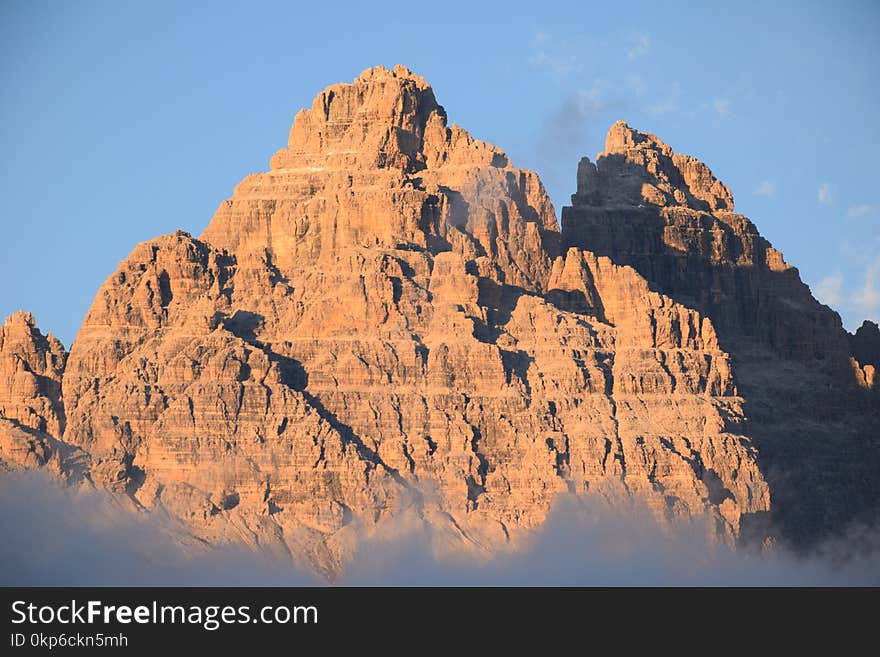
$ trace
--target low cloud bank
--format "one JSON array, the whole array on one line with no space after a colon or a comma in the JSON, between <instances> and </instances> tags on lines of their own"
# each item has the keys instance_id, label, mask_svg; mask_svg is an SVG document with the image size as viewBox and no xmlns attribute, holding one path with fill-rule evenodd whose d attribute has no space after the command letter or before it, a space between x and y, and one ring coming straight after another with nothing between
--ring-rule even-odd
<instances>
[{"instance_id":1,"label":"low cloud bank","mask_svg":"<svg viewBox=\"0 0 880 657\"><path fill-rule=\"evenodd\" d=\"M750 551L735 551L708 541L706 528L699 520L671 531L657 525L646 513L617 511L595 503L567 499L558 504L543 527L520 550L482 559L471 554L436 557L430 529L401 527L383 537L365 542L340 584L347 585L876 585L880 584L880 543L877 532L862 531L836 540L807 557L794 556L779 548L765 555ZM4 474L0 480L0 585L319 585L325 583L314 574L237 546L184 552L178 545L169 522L157 516L129 514L105 494L75 492L36 472Z\"/></svg>"}]
</instances>

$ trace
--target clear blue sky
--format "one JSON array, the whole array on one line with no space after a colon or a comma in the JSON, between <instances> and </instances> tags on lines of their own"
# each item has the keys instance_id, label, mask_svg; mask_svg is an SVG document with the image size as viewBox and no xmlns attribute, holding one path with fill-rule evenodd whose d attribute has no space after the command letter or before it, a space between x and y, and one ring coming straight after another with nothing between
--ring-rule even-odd
<instances>
[{"instance_id":1,"label":"clear blue sky","mask_svg":"<svg viewBox=\"0 0 880 657\"><path fill-rule=\"evenodd\" d=\"M270 155L285 143L294 113L329 83L351 80L367 66L402 63L428 79L452 120L506 150L515 164L539 171L558 211L574 190L577 158L600 151L606 129L617 117L658 135L679 151L701 157L733 190L737 209L750 217L851 329L865 317L880 319L880 112L880 2L629 2L482 3L280 2L51 2L0 0L0 161L2 241L0 245L0 316L25 307L69 346L98 287L138 242L178 228L200 234L218 205L246 173L267 169Z\"/></svg>"}]
</instances>

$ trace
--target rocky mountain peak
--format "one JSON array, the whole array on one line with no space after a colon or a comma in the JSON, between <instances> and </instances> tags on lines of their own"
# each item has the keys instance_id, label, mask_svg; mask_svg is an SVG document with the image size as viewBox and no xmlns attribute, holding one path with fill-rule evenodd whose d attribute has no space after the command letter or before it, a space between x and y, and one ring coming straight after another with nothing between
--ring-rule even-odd
<instances>
[{"instance_id":1,"label":"rocky mountain peak","mask_svg":"<svg viewBox=\"0 0 880 657\"><path fill-rule=\"evenodd\" d=\"M271 171L249 175L236 187L233 197L223 202L201 238L212 245L235 253L238 265L260 269L268 262L281 278L295 278L295 271L322 260L327 266L353 249L406 249L408 253L457 251L498 282L536 290L547 282L550 264L543 247L556 239L558 228L553 207L536 174L513 167L502 150L471 135L454 124L448 126L446 114L427 82L400 65L391 70L383 67L369 68L352 82L330 85L316 96L311 107L296 113L287 146L271 157Z\"/></svg>"},{"instance_id":2,"label":"rocky mountain peak","mask_svg":"<svg viewBox=\"0 0 880 657\"><path fill-rule=\"evenodd\" d=\"M30 315L15 315L0 332L0 467L42 467L52 454L78 454L90 481L181 521L187 532L208 544L242 540L338 575L362 537L413 509L449 546L490 552L540 526L559 492L586 493L623 506L638 498L665 522L706 516L723 541L762 537L768 512L793 541L818 535L877 512L879 452L862 438L877 435L876 398L841 384L840 372L853 379L849 346L838 316L820 303L747 218L733 212L731 192L698 160L677 153L655 136L616 122L596 163L582 159L572 207L563 208L563 233L538 175L513 166L501 150L451 125L427 82L403 67L375 67L349 83L330 85L296 116L287 146L273 156L270 170L247 176L220 206L200 239L179 231L137 245L101 287L69 353L38 332ZM868 324L854 339L872 346L879 329Z\"/></svg>"},{"instance_id":3,"label":"rocky mountain peak","mask_svg":"<svg viewBox=\"0 0 880 657\"><path fill-rule=\"evenodd\" d=\"M61 379L66 363L67 353L60 341L50 334L43 334L39 329L31 312L18 311L7 318L0 328L0 423L9 423L32 430L48 432L57 436L63 431L64 415L61 400Z\"/></svg>"},{"instance_id":4,"label":"rocky mountain peak","mask_svg":"<svg viewBox=\"0 0 880 657\"><path fill-rule=\"evenodd\" d=\"M630 127L625 121L619 120L613 124L606 136L605 151L600 153L595 164L583 157L578 168L578 187L572 203L605 206L636 205L679 206L703 211L734 210L733 198L729 188L714 176L708 166L694 157L676 153L654 134L644 133Z\"/></svg>"},{"instance_id":5,"label":"rocky mountain peak","mask_svg":"<svg viewBox=\"0 0 880 657\"><path fill-rule=\"evenodd\" d=\"M668 156L672 156L672 149L654 134L641 132L629 126L626 121L621 119L616 121L609 129L606 135L604 153L608 154L615 153L625 154L628 150L644 145L659 151Z\"/></svg>"},{"instance_id":6,"label":"rocky mountain peak","mask_svg":"<svg viewBox=\"0 0 880 657\"><path fill-rule=\"evenodd\" d=\"M298 112L291 129L287 148L280 151L272 158L271 169L293 169L307 167L345 166L367 168L387 168L413 172L446 163L453 151L463 149L473 151L486 165L507 166L507 159L503 152L490 145L470 139L469 135L456 127L448 128L445 110L437 103L432 89L423 78L399 65L390 70L382 66L367 69L351 83L332 84L314 98L311 108Z\"/></svg>"},{"instance_id":7,"label":"rocky mountain peak","mask_svg":"<svg viewBox=\"0 0 880 657\"><path fill-rule=\"evenodd\" d=\"M31 312L19 310L6 318L4 324L0 328L0 353L15 353L33 369L42 373L47 367L54 371L63 369L66 351L61 342L50 333L44 335L40 330L34 317Z\"/></svg>"}]
</instances>

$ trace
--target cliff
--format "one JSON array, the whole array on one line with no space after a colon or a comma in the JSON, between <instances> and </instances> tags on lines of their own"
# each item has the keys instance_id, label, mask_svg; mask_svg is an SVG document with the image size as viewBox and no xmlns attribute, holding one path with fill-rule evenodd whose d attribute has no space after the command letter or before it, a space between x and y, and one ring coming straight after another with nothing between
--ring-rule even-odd
<instances>
[{"instance_id":1,"label":"cliff","mask_svg":"<svg viewBox=\"0 0 880 657\"><path fill-rule=\"evenodd\" d=\"M244 178L198 239L181 231L138 245L99 290L69 354L22 314L10 318L0 337L0 368L10 383L0 388L0 460L8 467L39 467L54 459L57 471L114 491L146 510L168 512L190 534L211 543L241 541L305 561L329 575L341 571L362 537L407 512L433 527L443 546L492 552L539 526L558 492L588 493L618 505L643 503L668 522L706 515L723 541L766 536L769 511L785 536L810 538L875 510L877 489L876 394L858 386L849 345L836 314L814 301L805 285L745 217L734 213L731 193L702 163L618 122L597 165L582 160L572 207L564 208L562 232L538 176L513 165L501 150L450 124L426 82L406 69L377 67L322 92L294 121L287 145L272 157L269 171ZM843 509L838 494L862 495L856 509ZM811 499L804 517L788 499ZM844 482L850 466L864 475L860 483Z\"/></svg>"}]
</instances>

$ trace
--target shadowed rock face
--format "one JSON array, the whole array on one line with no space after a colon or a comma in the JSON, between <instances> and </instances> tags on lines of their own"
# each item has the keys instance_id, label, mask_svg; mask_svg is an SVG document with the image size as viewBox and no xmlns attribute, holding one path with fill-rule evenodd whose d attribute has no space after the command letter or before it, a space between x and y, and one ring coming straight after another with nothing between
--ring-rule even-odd
<instances>
[{"instance_id":1,"label":"shadowed rock face","mask_svg":"<svg viewBox=\"0 0 880 657\"><path fill-rule=\"evenodd\" d=\"M332 85L296 116L287 147L272 156L270 171L246 177L220 208L199 240L180 232L138 245L100 289L66 361L47 375L56 386L0 389L0 412L18 419L30 407L46 444L43 463L57 453L58 468L125 495L145 509L165 509L192 535L212 542L243 541L292 556L331 574L342 570L359 539L408 509L434 527L443 544L492 551L542 523L557 492L594 493L616 504L645 501L660 517L674 521L707 513L725 541L758 531L777 494L767 483L753 438L777 426L751 409L743 387L767 391L746 366L743 382L731 356L738 339L774 355L775 381L802 370L820 382L853 378L847 343L836 316L814 302L796 276L743 216L733 214L731 193L698 160L676 155L657 139L616 124L598 168L582 163L574 207L566 209L560 235L551 203L535 173L513 167L503 152L450 125L426 81L403 68L377 68L346 84ZM0 342L0 364L32 350L45 362L53 348L30 323L26 339ZM679 245L687 259L666 251L667 221L707 232ZM8 464L38 466L22 456L22 435L0 442L0 458ZM697 281L684 290L678 268L693 266ZM729 272L716 281L710 252ZM774 403L796 390L783 382Z\"/></svg>"},{"instance_id":2,"label":"shadowed rock face","mask_svg":"<svg viewBox=\"0 0 880 657\"><path fill-rule=\"evenodd\" d=\"M880 461L878 398L863 388L876 388L873 363L876 326L866 323L855 336L847 336L836 312L816 301L797 273L744 216L734 213L731 193L702 162L677 153L657 138L618 121L608 133L605 150L594 164L584 157L578 167L578 187L571 206L562 209L563 243L566 247L587 248L637 270L653 289L707 316L715 326L721 348L730 354L748 422L745 429L758 449L758 463L770 484L775 522L787 537L804 546L852 522L877 522L880 480L875 474Z\"/></svg>"},{"instance_id":3,"label":"shadowed rock face","mask_svg":"<svg viewBox=\"0 0 880 657\"><path fill-rule=\"evenodd\" d=\"M866 320L859 328L854 335L850 336L850 343L858 380L865 388L880 388L880 378L877 374L880 369L880 328L876 323Z\"/></svg>"}]
</instances>

